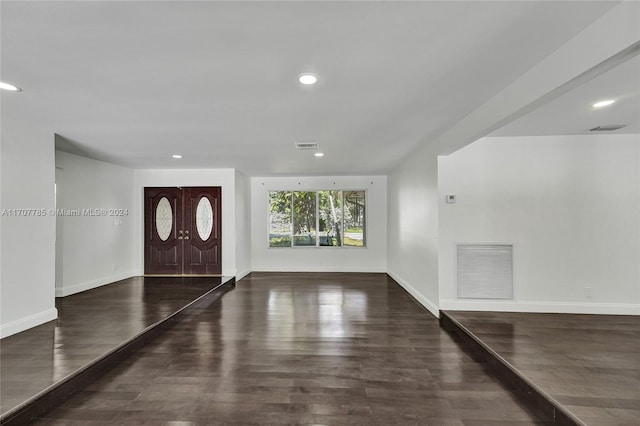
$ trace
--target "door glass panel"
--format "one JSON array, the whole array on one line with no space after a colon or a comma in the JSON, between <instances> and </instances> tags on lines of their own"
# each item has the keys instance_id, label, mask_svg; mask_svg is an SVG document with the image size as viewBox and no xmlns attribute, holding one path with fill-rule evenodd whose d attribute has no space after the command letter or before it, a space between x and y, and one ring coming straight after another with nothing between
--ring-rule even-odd
<instances>
[{"instance_id":1,"label":"door glass panel","mask_svg":"<svg viewBox=\"0 0 640 426\"><path fill-rule=\"evenodd\" d=\"M167 241L171 233L172 229L173 215L171 206L169 201L166 197L162 197L158 203L156 209L156 215L155 219L156 225L156 230L159 237L162 241Z\"/></svg>"},{"instance_id":2,"label":"door glass panel","mask_svg":"<svg viewBox=\"0 0 640 426\"><path fill-rule=\"evenodd\" d=\"M198 203L196 210L196 225L197 231L202 241L206 241L210 236L212 232L213 216L213 211L212 206L208 198L202 197Z\"/></svg>"}]
</instances>

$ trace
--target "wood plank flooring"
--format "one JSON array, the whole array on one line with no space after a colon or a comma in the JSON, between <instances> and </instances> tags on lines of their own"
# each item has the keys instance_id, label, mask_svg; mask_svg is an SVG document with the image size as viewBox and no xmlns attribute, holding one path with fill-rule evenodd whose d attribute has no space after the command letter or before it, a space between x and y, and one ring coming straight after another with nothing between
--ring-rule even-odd
<instances>
[{"instance_id":1,"label":"wood plank flooring","mask_svg":"<svg viewBox=\"0 0 640 426\"><path fill-rule=\"evenodd\" d=\"M185 319L147 345L101 379L37 421L41 425L194 425L271 424L495 426L544 424L518 402L488 371L487 367L471 358L454 338L440 328L438 321L422 308L396 283L384 274L306 273L253 273L211 306Z\"/></svg>"},{"instance_id":2,"label":"wood plank flooring","mask_svg":"<svg viewBox=\"0 0 640 426\"><path fill-rule=\"evenodd\" d=\"M186 278L136 277L56 300L59 316L57 320L0 340L0 413L4 415L38 393L77 371L130 338L134 337L148 326L167 317L219 284L222 278Z\"/></svg>"},{"instance_id":3,"label":"wood plank flooring","mask_svg":"<svg viewBox=\"0 0 640 426\"><path fill-rule=\"evenodd\" d=\"M640 316L589 315L447 311L448 315L461 324L526 377L554 399L585 424L597 426L636 426L640 424Z\"/></svg>"}]
</instances>

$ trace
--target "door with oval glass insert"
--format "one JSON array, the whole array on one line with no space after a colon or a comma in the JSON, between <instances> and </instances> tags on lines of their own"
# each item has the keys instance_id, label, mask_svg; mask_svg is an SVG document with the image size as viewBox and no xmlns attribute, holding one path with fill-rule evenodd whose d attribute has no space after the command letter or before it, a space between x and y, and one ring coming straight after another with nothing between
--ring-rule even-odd
<instances>
[{"instance_id":1,"label":"door with oval glass insert","mask_svg":"<svg viewBox=\"0 0 640 426\"><path fill-rule=\"evenodd\" d=\"M186 233L184 247L184 268L185 274L221 274L220 231L220 218L221 214L220 197L220 187L190 187L185 189L185 231Z\"/></svg>"},{"instance_id":2,"label":"door with oval glass insert","mask_svg":"<svg viewBox=\"0 0 640 426\"><path fill-rule=\"evenodd\" d=\"M221 187L183 187L181 188L145 188L145 274L152 275L221 275Z\"/></svg>"}]
</instances>

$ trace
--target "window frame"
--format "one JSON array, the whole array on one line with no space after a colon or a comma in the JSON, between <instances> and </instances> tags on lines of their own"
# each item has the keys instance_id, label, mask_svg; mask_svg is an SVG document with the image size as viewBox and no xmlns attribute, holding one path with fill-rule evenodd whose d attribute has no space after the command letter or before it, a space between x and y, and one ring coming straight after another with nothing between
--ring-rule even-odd
<instances>
[{"instance_id":1,"label":"window frame","mask_svg":"<svg viewBox=\"0 0 640 426\"><path fill-rule=\"evenodd\" d=\"M266 194L267 203L266 208L267 212L266 219L267 224L266 241L268 249L327 249L331 250L342 249L364 249L368 248L368 228L369 219L368 198L368 189L346 189L342 188L338 189L330 189L326 188L316 189L267 189ZM319 224L320 218L319 191L341 191L341 206L342 210L341 219L341 227L343 235L341 246L332 246L320 245ZM293 231L294 223L294 192L313 192L315 196L315 245L295 245L294 240L295 236ZM271 219L270 196L271 192L287 192L291 193L291 213L290 228L291 242L290 246L270 246ZM365 197L365 207L363 233L363 246L344 245L345 226L344 222L345 192L363 192Z\"/></svg>"}]
</instances>

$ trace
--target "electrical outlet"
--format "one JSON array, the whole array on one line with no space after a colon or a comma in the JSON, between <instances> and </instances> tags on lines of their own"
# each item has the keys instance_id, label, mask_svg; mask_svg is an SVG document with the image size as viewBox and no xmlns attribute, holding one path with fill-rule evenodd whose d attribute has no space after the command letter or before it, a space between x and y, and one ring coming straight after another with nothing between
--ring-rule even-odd
<instances>
[{"instance_id":1,"label":"electrical outlet","mask_svg":"<svg viewBox=\"0 0 640 426\"><path fill-rule=\"evenodd\" d=\"M118 266L117 264L113 264L113 270L114 272L118 270Z\"/></svg>"},{"instance_id":2,"label":"electrical outlet","mask_svg":"<svg viewBox=\"0 0 640 426\"><path fill-rule=\"evenodd\" d=\"M584 287L584 296L587 298L591 298L592 296L592 291L591 287Z\"/></svg>"}]
</instances>

